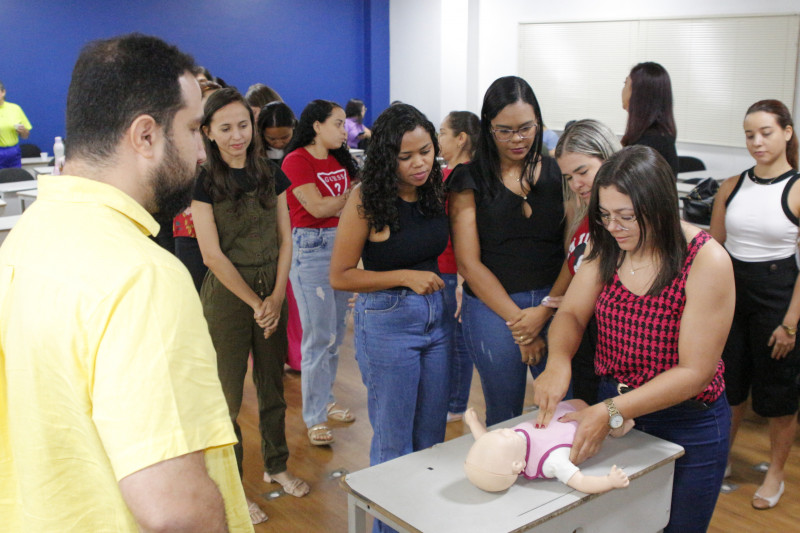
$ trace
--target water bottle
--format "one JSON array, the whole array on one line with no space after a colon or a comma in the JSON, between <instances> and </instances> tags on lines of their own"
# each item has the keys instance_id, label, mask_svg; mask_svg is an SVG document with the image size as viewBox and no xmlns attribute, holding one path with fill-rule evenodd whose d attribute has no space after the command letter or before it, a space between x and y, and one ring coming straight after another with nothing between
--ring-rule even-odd
<instances>
[{"instance_id":1,"label":"water bottle","mask_svg":"<svg viewBox=\"0 0 800 533\"><path fill-rule=\"evenodd\" d=\"M64 166L65 156L64 157L65 152L64 145L61 137L57 136L53 147L54 159L54 166L53 175L60 175L63 167Z\"/></svg>"}]
</instances>

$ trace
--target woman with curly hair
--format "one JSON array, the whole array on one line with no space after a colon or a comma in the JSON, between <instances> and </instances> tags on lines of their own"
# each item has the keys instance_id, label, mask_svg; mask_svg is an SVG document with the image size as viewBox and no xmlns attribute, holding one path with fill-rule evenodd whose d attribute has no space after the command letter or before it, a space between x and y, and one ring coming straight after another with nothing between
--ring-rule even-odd
<instances>
[{"instance_id":1,"label":"woman with curly hair","mask_svg":"<svg viewBox=\"0 0 800 533\"><path fill-rule=\"evenodd\" d=\"M275 165L260 155L258 136L253 134L253 115L245 100L234 88L219 89L206 101L202 126L207 157L197 181L192 207L195 228L202 257L209 270L204 279L200 294L204 312L217 356L218 372L238 441L235 450L241 476L243 455L241 433L237 420L242 401L243 389L250 353L253 361L253 375L259 407L259 424L266 481L280 483L287 493L300 497L309 491L308 485L288 472L287 463L289 453L284 430L286 404L284 399L282 377L287 346L286 342L284 298L291 253L290 229L286 205L287 179ZM254 502L247 500L253 524L266 520L266 516Z\"/></svg>"},{"instance_id":2,"label":"woman with curly hair","mask_svg":"<svg viewBox=\"0 0 800 533\"><path fill-rule=\"evenodd\" d=\"M439 151L434 127L421 112L409 105L401 104L386 109L376 121L361 177L362 185L354 190L343 211L340 227L343 237L336 239L331 264L331 283L336 289L359 292L355 308L354 329L356 356L368 394L368 411L374 433L369 460L374 465L443 441L445 435L448 389L448 359L451 327L444 315L444 281L440 278L437 260L448 242L448 223L445 211L441 169L436 160ZM358 268L359 259L363 259L363 269Z\"/></svg>"},{"instance_id":3,"label":"woman with curly hair","mask_svg":"<svg viewBox=\"0 0 800 533\"><path fill-rule=\"evenodd\" d=\"M330 445L335 439L327 423L328 418L349 424L356 419L350 410L336 406L332 391L338 364L338 349L345 335L345 318L349 293L332 290L329 280L330 260L340 214L348 197L356 169L345 143L345 111L333 101L313 100L303 111L281 168L293 183L287 192L294 244L290 277L302 324L302 342L301 380L304 420L307 426L309 441L314 445Z\"/></svg>"}]
</instances>

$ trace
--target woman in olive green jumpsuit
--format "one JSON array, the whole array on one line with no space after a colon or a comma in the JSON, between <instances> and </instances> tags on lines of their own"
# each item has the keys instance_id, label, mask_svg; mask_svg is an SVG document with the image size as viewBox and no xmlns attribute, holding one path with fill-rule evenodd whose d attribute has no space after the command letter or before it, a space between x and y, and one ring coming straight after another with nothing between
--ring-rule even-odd
<instances>
[{"instance_id":1,"label":"woman in olive green jumpsuit","mask_svg":"<svg viewBox=\"0 0 800 533\"><path fill-rule=\"evenodd\" d=\"M303 496L309 491L308 484L287 472L288 449L285 436L285 405L282 381L283 367L287 352L285 294L291 257L291 232L285 192L290 182L277 166L259 155L258 136L253 134L253 113L235 89L222 89L213 94L206 103L202 125L207 156L196 185L192 209L199 246L205 263L209 268L200 291L204 312L217 354L219 375L236 433L241 442L235 447L241 475L242 471L241 431L236 421L240 408L248 358L252 353L254 379L259 406L259 421L266 481L280 483L286 492L295 496ZM253 523L267 518L256 504L249 501Z\"/></svg>"}]
</instances>

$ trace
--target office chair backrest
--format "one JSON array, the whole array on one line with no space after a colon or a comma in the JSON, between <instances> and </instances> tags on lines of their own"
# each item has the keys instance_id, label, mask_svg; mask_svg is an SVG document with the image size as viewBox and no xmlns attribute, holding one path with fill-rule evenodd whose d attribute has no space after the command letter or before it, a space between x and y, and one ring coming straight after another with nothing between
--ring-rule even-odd
<instances>
[{"instance_id":1,"label":"office chair backrest","mask_svg":"<svg viewBox=\"0 0 800 533\"><path fill-rule=\"evenodd\" d=\"M0 169L0 183L4 183L24 181L33 180L33 176L28 172L21 168L6 168L4 169Z\"/></svg>"},{"instance_id":2,"label":"office chair backrest","mask_svg":"<svg viewBox=\"0 0 800 533\"><path fill-rule=\"evenodd\" d=\"M687 156L679 156L679 173L686 172L700 171L707 170L703 162L703 161L695 157Z\"/></svg>"},{"instance_id":3,"label":"office chair backrest","mask_svg":"<svg viewBox=\"0 0 800 533\"><path fill-rule=\"evenodd\" d=\"M20 144L21 157L26 158L36 157L40 157L41 151L37 145L29 143Z\"/></svg>"}]
</instances>

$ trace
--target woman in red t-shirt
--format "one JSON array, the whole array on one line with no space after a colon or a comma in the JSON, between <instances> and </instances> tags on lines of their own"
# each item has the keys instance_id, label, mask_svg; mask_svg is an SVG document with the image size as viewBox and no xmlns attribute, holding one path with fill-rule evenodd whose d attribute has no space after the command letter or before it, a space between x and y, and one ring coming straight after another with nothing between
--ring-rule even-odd
<instances>
[{"instance_id":1,"label":"woman in red t-shirt","mask_svg":"<svg viewBox=\"0 0 800 533\"><path fill-rule=\"evenodd\" d=\"M281 168L292 183L287 194L292 229L293 251L290 278L300 315L303 332L301 346L301 378L304 420L307 426L309 441L315 445L329 445L335 438L326 423L329 418L343 422L352 422L356 419L351 412L336 405L332 392L338 364L338 348L344 338L347 303L350 294L332 289L329 282L330 260L340 214L347 200L356 168L346 146L345 112L337 103L324 100L313 100L303 111Z\"/></svg>"}]
</instances>

